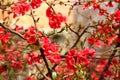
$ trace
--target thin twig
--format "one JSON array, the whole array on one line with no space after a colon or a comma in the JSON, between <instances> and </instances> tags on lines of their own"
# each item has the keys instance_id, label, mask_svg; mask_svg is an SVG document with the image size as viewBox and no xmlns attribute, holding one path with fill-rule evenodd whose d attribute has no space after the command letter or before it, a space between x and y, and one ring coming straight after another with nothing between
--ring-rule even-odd
<instances>
[{"instance_id":1,"label":"thin twig","mask_svg":"<svg viewBox=\"0 0 120 80\"><path fill-rule=\"evenodd\" d=\"M15 34L25 40L26 40L23 36L23 35L16 31L9 28L5 26L1 23L0 22L0 26L5 29L9 31L14 34Z\"/></svg>"},{"instance_id":2,"label":"thin twig","mask_svg":"<svg viewBox=\"0 0 120 80\"><path fill-rule=\"evenodd\" d=\"M44 74L43 73L39 68L37 64L35 64L35 66L40 73L40 74L44 75L42 76L44 77L48 80L51 80Z\"/></svg>"}]
</instances>

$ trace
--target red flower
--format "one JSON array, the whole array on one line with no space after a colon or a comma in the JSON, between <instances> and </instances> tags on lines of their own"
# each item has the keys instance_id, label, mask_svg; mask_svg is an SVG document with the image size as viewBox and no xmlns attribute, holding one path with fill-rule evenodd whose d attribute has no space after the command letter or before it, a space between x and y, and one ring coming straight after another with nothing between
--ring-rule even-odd
<instances>
[{"instance_id":1,"label":"red flower","mask_svg":"<svg viewBox=\"0 0 120 80\"><path fill-rule=\"evenodd\" d=\"M35 9L39 7L40 7L40 6L42 2L41 0L32 0L31 5L33 9Z\"/></svg>"},{"instance_id":2,"label":"red flower","mask_svg":"<svg viewBox=\"0 0 120 80\"><path fill-rule=\"evenodd\" d=\"M50 59L51 63L56 62L54 63L59 64L60 63L62 59L61 60L60 54L54 54L50 56L49 57L49 61Z\"/></svg>"},{"instance_id":3,"label":"red flower","mask_svg":"<svg viewBox=\"0 0 120 80\"><path fill-rule=\"evenodd\" d=\"M11 66L15 69L23 69L23 62L13 61L11 62Z\"/></svg>"},{"instance_id":4,"label":"red flower","mask_svg":"<svg viewBox=\"0 0 120 80\"><path fill-rule=\"evenodd\" d=\"M46 11L46 16L47 16L49 20L49 24L51 28L55 29L60 28L61 24L61 23L66 21L66 17L62 16L62 14L60 12L56 14L55 13L49 6Z\"/></svg>"},{"instance_id":5,"label":"red flower","mask_svg":"<svg viewBox=\"0 0 120 80\"><path fill-rule=\"evenodd\" d=\"M33 63L32 58L29 53L28 55L27 53L26 60L28 64L32 64Z\"/></svg>"},{"instance_id":6,"label":"red flower","mask_svg":"<svg viewBox=\"0 0 120 80\"><path fill-rule=\"evenodd\" d=\"M50 63L56 62L54 63L59 64L61 60L60 54L59 54L58 50L58 46L56 44L52 44L50 40L46 37L43 37L42 39L43 43L42 41L43 44L42 48L43 48L45 56L52 62Z\"/></svg>"},{"instance_id":7,"label":"red flower","mask_svg":"<svg viewBox=\"0 0 120 80\"><path fill-rule=\"evenodd\" d=\"M7 70L4 66L0 66L0 74L6 71Z\"/></svg>"},{"instance_id":8,"label":"red flower","mask_svg":"<svg viewBox=\"0 0 120 80\"><path fill-rule=\"evenodd\" d=\"M4 28L1 28L0 26L0 34L4 33Z\"/></svg>"},{"instance_id":9,"label":"red flower","mask_svg":"<svg viewBox=\"0 0 120 80\"><path fill-rule=\"evenodd\" d=\"M71 70L76 70L74 66L75 65L75 61L74 57L67 55L66 57L66 61L67 67L73 69Z\"/></svg>"},{"instance_id":10,"label":"red flower","mask_svg":"<svg viewBox=\"0 0 120 80\"><path fill-rule=\"evenodd\" d=\"M32 44L36 43L37 39L36 41L36 36L34 35L32 36L30 36L27 40L28 43L32 43Z\"/></svg>"},{"instance_id":11,"label":"red flower","mask_svg":"<svg viewBox=\"0 0 120 80\"><path fill-rule=\"evenodd\" d=\"M120 0L113 0L116 2L120 2Z\"/></svg>"},{"instance_id":12,"label":"red flower","mask_svg":"<svg viewBox=\"0 0 120 80\"><path fill-rule=\"evenodd\" d=\"M114 18L116 22L120 22L120 10L117 10L114 14Z\"/></svg>"},{"instance_id":13,"label":"red flower","mask_svg":"<svg viewBox=\"0 0 120 80\"><path fill-rule=\"evenodd\" d=\"M81 50L78 52L74 49L70 50L66 56L66 63L68 67L74 70L75 70L75 67L74 66L78 64L81 65L85 64L84 65L86 68L90 62L88 59L88 58L92 58L96 56L95 55L96 53L94 52L96 51L90 48L85 48L87 49Z\"/></svg>"},{"instance_id":14,"label":"red flower","mask_svg":"<svg viewBox=\"0 0 120 80\"><path fill-rule=\"evenodd\" d=\"M100 8L99 13L100 16L108 14L106 13L108 12L104 9L101 9Z\"/></svg>"},{"instance_id":15,"label":"red flower","mask_svg":"<svg viewBox=\"0 0 120 80\"><path fill-rule=\"evenodd\" d=\"M95 39L97 38L92 37L90 38L88 38L88 43L92 45L94 45L99 48L101 48L100 41L100 40Z\"/></svg>"},{"instance_id":16,"label":"red flower","mask_svg":"<svg viewBox=\"0 0 120 80\"><path fill-rule=\"evenodd\" d=\"M37 35L40 36L36 33L39 33L35 31L35 27L34 26L30 26L32 27L29 27L29 29L27 29L24 35L24 37L27 41L29 43L35 44L37 40Z\"/></svg>"},{"instance_id":17,"label":"red flower","mask_svg":"<svg viewBox=\"0 0 120 80\"><path fill-rule=\"evenodd\" d=\"M93 7L94 10L99 9L100 9L100 4L94 4Z\"/></svg>"},{"instance_id":18,"label":"red flower","mask_svg":"<svg viewBox=\"0 0 120 80\"><path fill-rule=\"evenodd\" d=\"M29 11L30 7L30 5L26 2L20 1L22 2L15 3L12 9L9 13L14 13L13 17L15 18L16 17L20 15L20 14L24 15L25 13Z\"/></svg>"},{"instance_id":19,"label":"red flower","mask_svg":"<svg viewBox=\"0 0 120 80\"><path fill-rule=\"evenodd\" d=\"M27 80L32 80L32 78L31 77L27 77Z\"/></svg>"},{"instance_id":20,"label":"red flower","mask_svg":"<svg viewBox=\"0 0 120 80\"><path fill-rule=\"evenodd\" d=\"M52 9L49 7L48 7L46 11L46 16L48 17L52 17L53 13Z\"/></svg>"},{"instance_id":21,"label":"red flower","mask_svg":"<svg viewBox=\"0 0 120 80\"><path fill-rule=\"evenodd\" d=\"M4 55L0 54L0 63L3 59L3 56Z\"/></svg>"},{"instance_id":22,"label":"red flower","mask_svg":"<svg viewBox=\"0 0 120 80\"><path fill-rule=\"evenodd\" d=\"M109 7L113 7L114 5L113 6L112 1L108 1L110 2L106 2L105 5L105 6Z\"/></svg>"},{"instance_id":23,"label":"red flower","mask_svg":"<svg viewBox=\"0 0 120 80\"><path fill-rule=\"evenodd\" d=\"M26 59L26 60L28 64L33 64L35 62L41 63L42 61L39 56L36 52L31 52L33 53L27 54Z\"/></svg>"},{"instance_id":24,"label":"red flower","mask_svg":"<svg viewBox=\"0 0 120 80\"><path fill-rule=\"evenodd\" d=\"M16 32L17 31L20 32L20 30L23 30L23 26L21 27L20 28L17 24L15 27Z\"/></svg>"}]
</instances>

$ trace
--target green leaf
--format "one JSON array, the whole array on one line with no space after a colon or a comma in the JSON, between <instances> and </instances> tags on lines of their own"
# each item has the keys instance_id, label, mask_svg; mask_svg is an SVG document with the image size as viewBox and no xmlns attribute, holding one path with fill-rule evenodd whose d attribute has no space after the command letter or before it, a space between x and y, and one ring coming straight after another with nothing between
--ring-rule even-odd
<instances>
[{"instance_id":1,"label":"green leaf","mask_svg":"<svg viewBox=\"0 0 120 80\"><path fill-rule=\"evenodd\" d=\"M3 80L2 75L0 75L0 80Z\"/></svg>"},{"instance_id":2,"label":"green leaf","mask_svg":"<svg viewBox=\"0 0 120 80\"><path fill-rule=\"evenodd\" d=\"M8 75L10 78L14 77L15 74L13 70L11 69L8 74Z\"/></svg>"}]
</instances>

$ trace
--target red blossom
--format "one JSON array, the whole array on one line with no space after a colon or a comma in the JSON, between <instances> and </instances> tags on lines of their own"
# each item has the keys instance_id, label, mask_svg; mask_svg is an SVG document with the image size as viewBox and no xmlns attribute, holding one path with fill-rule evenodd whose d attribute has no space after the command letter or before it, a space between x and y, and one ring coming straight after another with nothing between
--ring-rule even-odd
<instances>
[{"instance_id":1,"label":"red blossom","mask_svg":"<svg viewBox=\"0 0 120 80\"><path fill-rule=\"evenodd\" d=\"M0 54L0 63L3 59L3 56L4 55Z\"/></svg>"},{"instance_id":2,"label":"red blossom","mask_svg":"<svg viewBox=\"0 0 120 80\"><path fill-rule=\"evenodd\" d=\"M114 14L114 18L116 22L120 22L120 10L117 10Z\"/></svg>"},{"instance_id":3,"label":"red blossom","mask_svg":"<svg viewBox=\"0 0 120 80\"><path fill-rule=\"evenodd\" d=\"M96 73L93 72L92 75L93 80L99 80L99 78Z\"/></svg>"},{"instance_id":4,"label":"red blossom","mask_svg":"<svg viewBox=\"0 0 120 80\"><path fill-rule=\"evenodd\" d=\"M113 0L116 2L120 2L120 0Z\"/></svg>"},{"instance_id":5,"label":"red blossom","mask_svg":"<svg viewBox=\"0 0 120 80\"><path fill-rule=\"evenodd\" d=\"M27 76L27 80L31 80L33 79L29 76L28 78Z\"/></svg>"},{"instance_id":6,"label":"red blossom","mask_svg":"<svg viewBox=\"0 0 120 80\"><path fill-rule=\"evenodd\" d=\"M14 69L21 69L19 70L23 69L23 62L13 61L12 60L11 65Z\"/></svg>"},{"instance_id":7,"label":"red blossom","mask_svg":"<svg viewBox=\"0 0 120 80\"><path fill-rule=\"evenodd\" d=\"M61 62L61 58L60 54L54 54L50 56L49 57L49 61L50 59L51 63L54 63L59 64Z\"/></svg>"},{"instance_id":8,"label":"red blossom","mask_svg":"<svg viewBox=\"0 0 120 80\"><path fill-rule=\"evenodd\" d=\"M28 64L32 64L36 62L41 63L42 61L39 56L36 52L33 52L26 55L26 60Z\"/></svg>"},{"instance_id":9,"label":"red blossom","mask_svg":"<svg viewBox=\"0 0 120 80\"><path fill-rule=\"evenodd\" d=\"M23 30L23 26L21 27L20 28L17 24L15 27L15 30L19 32L22 30Z\"/></svg>"},{"instance_id":10,"label":"red blossom","mask_svg":"<svg viewBox=\"0 0 120 80\"><path fill-rule=\"evenodd\" d=\"M10 11L9 12L9 13L13 13L13 18L14 18L20 15L20 14L24 15L25 13L29 11L30 7L30 5L26 2L22 1L22 2L15 3L13 6L12 10Z\"/></svg>"},{"instance_id":11,"label":"red blossom","mask_svg":"<svg viewBox=\"0 0 120 80\"><path fill-rule=\"evenodd\" d=\"M5 66L0 66L0 74L6 71L7 69L6 70Z\"/></svg>"},{"instance_id":12,"label":"red blossom","mask_svg":"<svg viewBox=\"0 0 120 80\"><path fill-rule=\"evenodd\" d=\"M7 43L9 41L11 33L9 32L3 33L5 32L1 31L0 38L0 40L2 43L3 44Z\"/></svg>"},{"instance_id":13,"label":"red blossom","mask_svg":"<svg viewBox=\"0 0 120 80\"><path fill-rule=\"evenodd\" d=\"M95 39L97 38L92 37L90 38L88 38L88 43L92 45L94 45L99 48L101 48L100 41L100 40Z\"/></svg>"},{"instance_id":14,"label":"red blossom","mask_svg":"<svg viewBox=\"0 0 120 80\"><path fill-rule=\"evenodd\" d=\"M113 7L114 6L112 2L113 1L108 1L110 2L106 2L105 5L105 6L109 7Z\"/></svg>"},{"instance_id":15,"label":"red blossom","mask_svg":"<svg viewBox=\"0 0 120 80\"><path fill-rule=\"evenodd\" d=\"M100 9L100 4L94 4L93 7L94 10L99 9Z\"/></svg>"},{"instance_id":16,"label":"red blossom","mask_svg":"<svg viewBox=\"0 0 120 80\"><path fill-rule=\"evenodd\" d=\"M61 23L64 22L66 22L66 17L61 15L63 14L60 13L60 12L56 14L52 9L53 8L48 7L46 11L46 16L47 16L49 20L49 24L51 28L56 29L61 27Z\"/></svg>"},{"instance_id":17,"label":"red blossom","mask_svg":"<svg viewBox=\"0 0 120 80\"><path fill-rule=\"evenodd\" d=\"M0 27L0 34L4 33L4 28Z\"/></svg>"},{"instance_id":18,"label":"red blossom","mask_svg":"<svg viewBox=\"0 0 120 80\"><path fill-rule=\"evenodd\" d=\"M37 40L37 31L36 33L35 28L36 27L32 26L30 27L28 28L30 29L27 29L23 36L24 36L24 37L27 41L29 43L35 44ZM38 37L40 35L39 33Z\"/></svg>"},{"instance_id":19,"label":"red blossom","mask_svg":"<svg viewBox=\"0 0 120 80\"><path fill-rule=\"evenodd\" d=\"M99 10L99 14L100 16L108 14L107 13L107 11L106 10L102 8L102 9Z\"/></svg>"},{"instance_id":20,"label":"red blossom","mask_svg":"<svg viewBox=\"0 0 120 80\"><path fill-rule=\"evenodd\" d=\"M83 7L81 8L86 9L90 6L88 3L84 3Z\"/></svg>"},{"instance_id":21,"label":"red blossom","mask_svg":"<svg viewBox=\"0 0 120 80\"><path fill-rule=\"evenodd\" d=\"M54 43L53 45L51 42L47 37L43 37L42 39L43 43L42 41L43 45L42 48L43 48L45 56L51 61L52 64L53 62L57 64L59 64L61 61L62 60L60 54L58 50L58 46Z\"/></svg>"},{"instance_id":22,"label":"red blossom","mask_svg":"<svg viewBox=\"0 0 120 80\"><path fill-rule=\"evenodd\" d=\"M41 0L32 0L31 3L32 8L35 9L39 7L40 7L40 6L42 2Z\"/></svg>"},{"instance_id":23,"label":"red blossom","mask_svg":"<svg viewBox=\"0 0 120 80\"><path fill-rule=\"evenodd\" d=\"M88 58L92 58L96 56L95 55L96 53L94 52L96 51L90 48L85 48L87 49L81 50L78 52L77 51L73 49L69 51L66 57L66 63L68 67L74 70L76 70L75 65L80 64L78 65L83 65L83 63L86 68L88 66L90 62L89 62Z\"/></svg>"}]
</instances>

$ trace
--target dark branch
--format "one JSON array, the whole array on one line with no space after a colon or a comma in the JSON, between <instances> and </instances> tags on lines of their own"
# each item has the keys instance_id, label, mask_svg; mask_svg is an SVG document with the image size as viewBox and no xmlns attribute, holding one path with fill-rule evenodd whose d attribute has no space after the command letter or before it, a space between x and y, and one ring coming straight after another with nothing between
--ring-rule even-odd
<instances>
[{"instance_id":1,"label":"dark branch","mask_svg":"<svg viewBox=\"0 0 120 80\"><path fill-rule=\"evenodd\" d=\"M0 25L0 26L5 29L9 31L14 34L15 34L21 38L25 40L26 40L23 36L23 35L16 31L4 26L1 22Z\"/></svg>"},{"instance_id":2,"label":"dark branch","mask_svg":"<svg viewBox=\"0 0 120 80\"><path fill-rule=\"evenodd\" d=\"M44 61L48 71L49 76L50 74L50 76L52 80L52 73L50 67L49 69L49 65L46 58L44 54L44 50L42 48L40 49L41 55Z\"/></svg>"}]
</instances>

